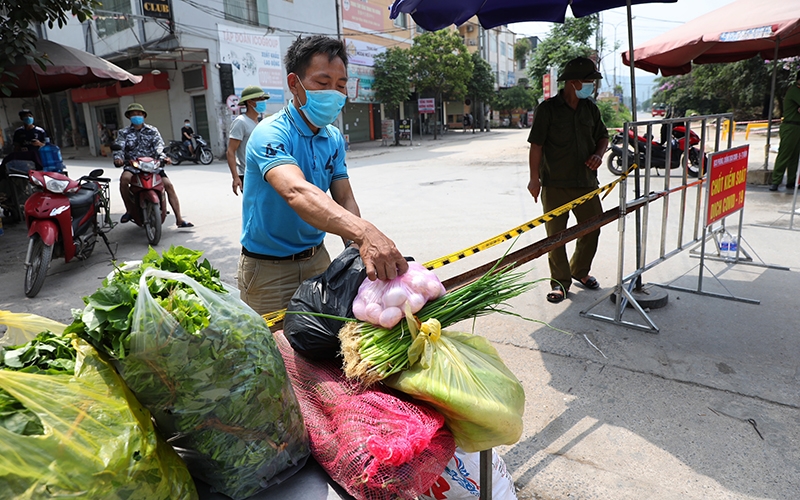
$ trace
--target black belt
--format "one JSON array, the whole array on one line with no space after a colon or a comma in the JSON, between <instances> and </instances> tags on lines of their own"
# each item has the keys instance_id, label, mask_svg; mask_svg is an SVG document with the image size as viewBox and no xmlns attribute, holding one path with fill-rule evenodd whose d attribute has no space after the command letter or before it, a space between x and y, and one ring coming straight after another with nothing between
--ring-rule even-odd
<instances>
[{"instance_id":1,"label":"black belt","mask_svg":"<svg viewBox=\"0 0 800 500\"><path fill-rule=\"evenodd\" d=\"M243 247L242 248L242 254L249 257L261 260L271 260L278 261L287 260L291 261L306 260L312 257L323 247L323 243L316 246L292 255L281 257L265 255L252 252Z\"/></svg>"}]
</instances>

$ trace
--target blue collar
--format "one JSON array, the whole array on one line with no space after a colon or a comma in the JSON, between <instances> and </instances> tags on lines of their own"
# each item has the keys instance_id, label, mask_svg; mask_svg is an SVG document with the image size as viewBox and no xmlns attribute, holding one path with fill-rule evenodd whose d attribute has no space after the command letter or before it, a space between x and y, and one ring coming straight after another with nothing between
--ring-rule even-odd
<instances>
[{"instance_id":1,"label":"blue collar","mask_svg":"<svg viewBox=\"0 0 800 500\"><path fill-rule=\"evenodd\" d=\"M329 137L330 135L326 127L321 128L318 134L315 135L303 118L299 110L296 108L292 99L285 107L287 115L292 123L301 135L308 136L320 135L324 131L325 136Z\"/></svg>"}]
</instances>

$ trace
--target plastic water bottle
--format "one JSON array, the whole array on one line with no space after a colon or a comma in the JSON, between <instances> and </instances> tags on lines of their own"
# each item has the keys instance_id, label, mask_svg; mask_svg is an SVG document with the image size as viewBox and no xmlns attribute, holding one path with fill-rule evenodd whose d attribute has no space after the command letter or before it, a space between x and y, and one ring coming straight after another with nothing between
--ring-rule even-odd
<instances>
[{"instance_id":1,"label":"plastic water bottle","mask_svg":"<svg viewBox=\"0 0 800 500\"><path fill-rule=\"evenodd\" d=\"M730 234L730 238L728 250L729 254L729 258L734 259L736 258L738 249L738 236L734 237Z\"/></svg>"},{"instance_id":2,"label":"plastic water bottle","mask_svg":"<svg viewBox=\"0 0 800 500\"><path fill-rule=\"evenodd\" d=\"M727 232L723 232L720 238L719 244L720 258L726 259L730 257L730 247L732 238L730 234L726 231Z\"/></svg>"},{"instance_id":3,"label":"plastic water bottle","mask_svg":"<svg viewBox=\"0 0 800 500\"><path fill-rule=\"evenodd\" d=\"M61 172L63 169L63 159L60 150L57 146L50 143L50 139L49 137L45 139L45 145L39 149L39 155L45 171L56 172Z\"/></svg>"}]
</instances>

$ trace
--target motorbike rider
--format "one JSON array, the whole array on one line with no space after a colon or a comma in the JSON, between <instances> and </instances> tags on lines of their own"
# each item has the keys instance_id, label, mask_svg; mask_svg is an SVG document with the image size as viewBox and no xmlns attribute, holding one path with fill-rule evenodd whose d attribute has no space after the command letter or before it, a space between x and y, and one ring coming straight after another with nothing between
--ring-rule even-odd
<instances>
[{"instance_id":1,"label":"motorbike rider","mask_svg":"<svg viewBox=\"0 0 800 500\"><path fill-rule=\"evenodd\" d=\"M184 144L187 148L189 152L189 156L193 156L194 154L193 140L194 132L188 119L185 119L184 125L181 129L181 138Z\"/></svg>"},{"instance_id":2,"label":"motorbike rider","mask_svg":"<svg viewBox=\"0 0 800 500\"><path fill-rule=\"evenodd\" d=\"M114 152L114 163L116 167L123 166L126 160L134 160L140 157L149 157L159 160L163 163L169 163L169 158L163 153L164 142L157 128L144 122L147 114L142 104L133 102L127 108L124 116L132 122L130 126L119 130L115 143L123 149ZM130 187L131 181L135 172L132 167L126 166L120 178L120 192L126 207L126 213L120 218L120 223L125 223L131 220L133 211L136 209ZM185 220L181 216L179 200L173 184L162 169L160 173L169 202L175 214L177 226L180 228L193 227L192 223Z\"/></svg>"},{"instance_id":3,"label":"motorbike rider","mask_svg":"<svg viewBox=\"0 0 800 500\"><path fill-rule=\"evenodd\" d=\"M20 119L24 125L16 129L13 135L13 144L15 152L20 152L31 151L36 152L41 147L45 145L47 135L44 129L35 125L32 112L28 109L22 109L19 113Z\"/></svg>"}]
</instances>

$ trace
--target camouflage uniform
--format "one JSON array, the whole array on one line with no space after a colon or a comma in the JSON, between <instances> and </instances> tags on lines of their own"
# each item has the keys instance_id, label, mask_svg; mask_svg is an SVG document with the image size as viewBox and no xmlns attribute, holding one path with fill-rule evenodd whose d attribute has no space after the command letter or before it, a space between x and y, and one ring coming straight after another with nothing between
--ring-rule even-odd
<instances>
[{"instance_id":1,"label":"camouflage uniform","mask_svg":"<svg viewBox=\"0 0 800 500\"><path fill-rule=\"evenodd\" d=\"M114 159L132 160L141 157L150 157L156 159L164 160L167 156L163 153L164 147L164 142L157 128L145 123L139 131L133 125L119 130L115 143L124 148L120 151L115 151L113 155Z\"/></svg>"}]
</instances>

